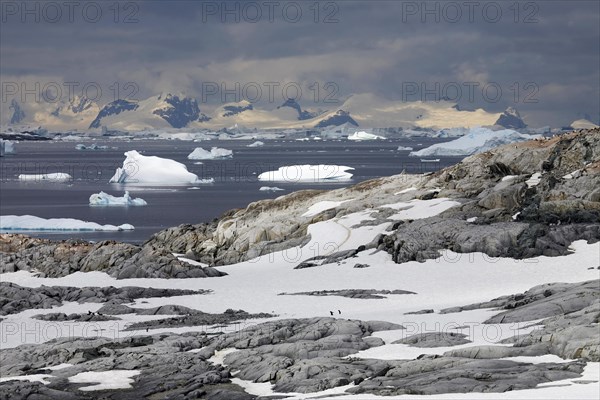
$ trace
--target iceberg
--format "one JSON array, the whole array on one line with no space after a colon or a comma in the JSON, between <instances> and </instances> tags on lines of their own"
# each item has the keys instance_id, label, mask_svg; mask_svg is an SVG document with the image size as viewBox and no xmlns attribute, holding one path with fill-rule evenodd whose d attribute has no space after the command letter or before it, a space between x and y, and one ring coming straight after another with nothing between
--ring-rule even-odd
<instances>
[{"instance_id":1,"label":"iceberg","mask_svg":"<svg viewBox=\"0 0 600 400\"><path fill-rule=\"evenodd\" d=\"M208 160L217 159L230 158L233 156L233 152L231 150L215 147L208 151L198 146L193 152L189 154L187 158L191 160Z\"/></svg>"},{"instance_id":2,"label":"iceberg","mask_svg":"<svg viewBox=\"0 0 600 400\"><path fill-rule=\"evenodd\" d=\"M258 141L255 142L248 145L246 146L252 148L254 147L257 147L264 146L264 142Z\"/></svg>"},{"instance_id":3,"label":"iceberg","mask_svg":"<svg viewBox=\"0 0 600 400\"><path fill-rule=\"evenodd\" d=\"M0 156L4 156L7 154L14 154L15 152L14 146L13 142L5 140L0 139Z\"/></svg>"},{"instance_id":4,"label":"iceberg","mask_svg":"<svg viewBox=\"0 0 600 400\"><path fill-rule=\"evenodd\" d=\"M259 190L262 191L283 191L286 190L278 187L277 187L262 186Z\"/></svg>"},{"instance_id":5,"label":"iceberg","mask_svg":"<svg viewBox=\"0 0 600 400\"><path fill-rule=\"evenodd\" d=\"M143 206L148 205L146 201L140 198L132 198L127 190L122 197L116 197L108 194L101 191L100 193L92 194L89 199L89 205L92 206Z\"/></svg>"},{"instance_id":6,"label":"iceberg","mask_svg":"<svg viewBox=\"0 0 600 400\"><path fill-rule=\"evenodd\" d=\"M357 131L348 137L348 140L354 141L375 140L381 139L385 139L384 137L365 132L366 131Z\"/></svg>"},{"instance_id":7,"label":"iceberg","mask_svg":"<svg viewBox=\"0 0 600 400\"><path fill-rule=\"evenodd\" d=\"M0 216L0 231L117 231L134 230L133 226L129 224L125 224L117 226L111 225L101 225L97 223L68 218L56 218L46 219L29 215L18 216L14 215L8 215L4 216Z\"/></svg>"},{"instance_id":8,"label":"iceberg","mask_svg":"<svg viewBox=\"0 0 600 400\"><path fill-rule=\"evenodd\" d=\"M284 166L275 171L270 171L262 173L258 176L258 181L303 182L343 181L349 181L353 175L346 171L355 169L351 167L335 165L308 165L300 165Z\"/></svg>"},{"instance_id":9,"label":"iceberg","mask_svg":"<svg viewBox=\"0 0 600 400\"><path fill-rule=\"evenodd\" d=\"M475 154L487 151L502 145L530 140L539 137L539 135L534 135L522 134L513 130L508 129L495 131L485 128L478 127L470 129L469 133L459 138L449 142L435 144L426 148L412 152L408 155L421 157L426 156L463 156Z\"/></svg>"},{"instance_id":10,"label":"iceberg","mask_svg":"<svg viewBox=\"0 0 600 400\"><path fill-rule=\"evenodd\" d=\"M65 182L73 180L72 176L66 173L51 173L47 174L22 174L18 176L19 181L32 182Z\"/></svg>"},{"instance_id":11,"label":"iceberg","mask_svg":"<svg viewBox=\"0 0 600 400\"><path fill-rule=\"evenodd\" d=\"M109 183L124 183L147 184L193 184L201 182L198 176L188 171L185 165L174 160L162 158L154 156L143 156L138 152L134 150L123 153L127 156L123 163L123 167L117 168L114 176L110 179Z\"/></svg>"},{"instance_id":12,"label":"iceberg","mask_svg":"<svg viewBox=\"0 0 600 400\"><path fill-rule=\"evenodd\" d=\"M397 151L413 151L413 147L403 146L398 146Z\"/></svg>"}]
</instances>

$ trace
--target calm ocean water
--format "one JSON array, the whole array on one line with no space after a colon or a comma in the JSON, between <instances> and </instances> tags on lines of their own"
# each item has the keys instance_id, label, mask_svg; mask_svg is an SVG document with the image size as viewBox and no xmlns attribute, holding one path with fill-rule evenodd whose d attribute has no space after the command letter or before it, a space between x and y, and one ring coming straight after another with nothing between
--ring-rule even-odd
<instances>
[{"instance_id":1,"label":"calm ocean water","mask_svg":"<svg viewBox=\"0 0 600 400\"><path fill-rule=\"evenodd\" d=\"M125 232L89 232L27 233L36 236L56 238L81 238L92 241L111 239L136 243L142 242L161 229L185 223L197 223L209 221L234 208L241 208L256 200L276 197L300 189L328 189L344 187L372 178L397 174L405 170L411 174L437 170L460 161L460 157L441 157L439 163L421 163L419 158L408 157L408 151L397 151L398 146L411 146L416 150L442 141L438 139L416 138L412 139L361 142L337 141L324 141L264 140L265 146L252 148L246 146L253 141L207 141L198 143L182 141L159 140L59 142L21 142L16 145L17 154L0 158L0 215L32 215L45 218L73 218L105 224L119 225L127 222L135 226L136 230ZM202 178L214 178L214 184L194 185L198 190L190 190L188 186L164 186L144 187L108 183L118 166L122 165L125 151L137 150L143 153L176 160L185 164L189 170ZM353 181L336 183L303 183L259 182L256 175L282 166L295 164L334 164L355 167ZM122 197L124 190L129 190L132 197L141 197L149 203L144 207L89 207L88 200L90 195L101 191ZM233 159L202 161L200 165L186 157L196 146L208 149L214 146L234 150ZM35 174L64 172L74 176L74 181L67 183L18 182L18 174ZM104 145L109 146L110 150L82 151L74 149L77 143ZM261 186L276 186L286 190L278 192L258 191Z\"/></svg>"}]
</instances>

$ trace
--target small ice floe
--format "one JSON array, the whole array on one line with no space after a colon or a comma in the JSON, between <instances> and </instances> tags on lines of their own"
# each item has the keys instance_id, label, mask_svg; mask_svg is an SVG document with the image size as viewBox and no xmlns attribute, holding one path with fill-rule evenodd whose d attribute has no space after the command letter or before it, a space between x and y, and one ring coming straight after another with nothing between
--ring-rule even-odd
<instances>
[{"instance_id":1,"label":"small ice floe","mask_svg":"<svg viewBox=\"0 0 600 400\"><path fill-rule=\"evenodd\" d=\"M118 226L112 225L101 225L97 223L68 218L54 218L46 219L29 215L18 216L13 215L0 216L0 230L3 231L119 231L134 230L134 226L127 224L123 224Z\"/></svg>"},{"instance_id":2,"label":"small ice floe","mask_svg":"<svg viewBox=\"0 0 600 400\"><path fill-rule=\"evenodd\" d=\"M201 147L197 147L193 152L189 154L187 158L191 160L210 160L219 159L232 158L233 154L233 151L226 149L214 147L209 151L206 150Z\"/></svg>"},{"instance_id":3,"label":"small ice floe","mask_svg":"<svg viewBox=\"0 0 600 400\"><path fill-rule=\"evenodd\" d=\"M92 206L143 206L148 205L146 201L140 198L132 198L129 193L129 191L125 191L124 195L121 197L116 197L108 194L101 191L101 192L96 194L92 194L89 199L89 204Z\"/></svg>"},{"instance_id":4,"label":"small ice floe","mask_svg":"<svg viewBox=\"0 0 600 400\"><path fill-rule=\"evenodd\" d=\"M248 145L246 146L251 148L264 146L264 142L260 141L257 141Z\"/></svg>"},{"instance_id":5,"label":"small ice floe","mask_svg":"<svg viewBox=\"0 0 600 400\"><path fill-rule=\"evenodd\" d=\"M48 174L22 174L18 176L18 180L25 182L65 182L73 180L72 176L66 173L50 173Z\"/></svg>"},{"instance_id":6,"label":"small ice floe","mask_svg":"<svg viewBox=\"0 0 600 400\"><path fill-rule=\"evenodd\" d=\"M376 140L386 139L384 137L376 135L363 131L358 131L351 134L353 135L348 136L348 140L355 141Z\"/></svg>"},{"instance_id":7,"label":"small ice floe","mask_svg":"<svg viewBox=\"0 0 600 400\"><path fill-rule=\"evenodd\" d=\"M351 167L335 165L310 165L296 165L280 167L279 170L262 173L257 177L261 181L266 181L299 182L312 182L335 181L346 181L351 179L353 175L346 171L355 169Z\"/></svg>"},{"instance_id":8,"label":"small ice floe","mask_svg":"<svg viewBox=\"0 0 600 400\"><path fill-rule=\"evenodd\" d=\"M263 187L260 187L259 191L269 191L273 192L278 191L282 191L286 190L278 187L261 186Z\"/></svg>"}]
</instances>

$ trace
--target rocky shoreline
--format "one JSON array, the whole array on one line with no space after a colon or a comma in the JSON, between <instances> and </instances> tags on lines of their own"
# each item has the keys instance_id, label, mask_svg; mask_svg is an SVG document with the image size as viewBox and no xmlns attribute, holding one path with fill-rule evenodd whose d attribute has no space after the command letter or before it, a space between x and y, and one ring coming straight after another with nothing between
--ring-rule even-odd
<instances>
[{"instance_id":1,"label":"rocky shoreline","mask_svg":"<svg viewBox=\"0 0 600 400\"><path fill-rule=\"evenodd\" d=\"M548 282L525 291L475 303L434 310L426 305L404 314L433 320L448 315L491 310L483 325L522 324L528 329L493 343L474 343L459 325L453 332L441 331L402 335L389 343L382 338L408 329L400 323L343 318L341 309L307 319L275 315L270 309L245 311L230 309L220 313L204 312L201 299L192 308L177 303L147 306L135 302L180 296L211 297L210 289L157 289L130 286L116 287L25 286L0 281L0 315L8 318L35 308L34 319L47 322L66 321L103 322L129 316L157 318L132 322L123 331L147 331L132 337L63 338L0 350L0 377L41 376L42 382L0 379L0 399L94 399L166 398L249 399L261 397L244 390L240 382L267 383L280 399L295 393L314 393L340 388L348 394L391 396L406 394L429 395L447 393L498 393L535 388L542 383L581 378L588 363L600 363L600 278L576 283ZM293 273L301 277L332 265L347 266L357 273L377 273L376 257L372 263L366 255L383 254L402 268L404 263L439 259L440 254L482 253L487 257L521 260L537 257L559 257L571 254L576 240L598 245L600 238L600 129L593 129L502 147L467 158L455 166L428 175L399 175L367 181L347 188L330 191L307 190L253 203L244 209L230 211L214 222L169 228L154 235L141 246L108 241L93 244L82 241L54 241L7 234L0 235L0 273L28 271L42 278L60 278L78 272L103 272L115 279L168 279L175 285L187 278L229 278L220 268L310 243L310 226L351 217L362 241L290 263ZM420 294L401 284L392 289L339 287L277 292L282 300L309 298L363 302L388 301L390 297L411 297ZM139 371L130 388L87 393L72 378L80 373L118 370ZM363 356L387 344L423 349L419 357L389 359ZM432 207L445 198L451 205L435 215L410 219L402 218L402 211L420 199ZM93 312L45 312L69 302L103 304ZM309 207L326 200L339 205L308 216ZM203 326L226 327L242 320L244 328L207 333ZM542 363L524 361L536 357L546 357ZM448 349L435 354L426 349Z\"/></svg>"}]
</instances>

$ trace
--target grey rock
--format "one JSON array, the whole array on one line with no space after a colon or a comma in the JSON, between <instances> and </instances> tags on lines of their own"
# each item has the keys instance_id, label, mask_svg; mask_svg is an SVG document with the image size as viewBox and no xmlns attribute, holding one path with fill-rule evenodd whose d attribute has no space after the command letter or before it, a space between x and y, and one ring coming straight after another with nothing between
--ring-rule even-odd
<instances>
[{"instance_id":1,"label":"grey rock","mask_svg":"<svg viewBox=\"0 0 600 400\"><path fill-rule=\"evenodd\" d=\"M431 348L434 347L446 347L460 345L472 342L466 339L466 335L460 333L448 332L429 332L414 335L392 342L395 344L406 344L415 347Z\"/></svg>"}]
</instances>

